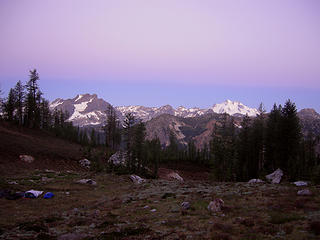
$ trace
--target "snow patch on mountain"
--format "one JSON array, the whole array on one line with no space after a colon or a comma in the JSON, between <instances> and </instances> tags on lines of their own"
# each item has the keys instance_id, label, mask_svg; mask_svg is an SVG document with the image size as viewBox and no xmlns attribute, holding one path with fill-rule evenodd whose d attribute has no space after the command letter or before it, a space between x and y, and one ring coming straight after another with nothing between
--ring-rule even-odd
<instances>
[{"instance_id":1,"label":"snow patch on mountain","mask_svg":"<svg viewBox=\"0 0 320 240\"><path fill-rule=\"evenodd\" d=\"M73 113L68 120L71 121L72 121L78 118L82 118L84 114L82 112L86 110L88 103L92 102L93 100L93 98L92 98L88 101L82 102L79 104L74 104L74 106L75 108ZM86 117L89 117L88 113L87 112ZM76 99L75 103L77 101ZM79 96L81 96L80 94ZM92 116L92 113L91 114Z\"/></svg>"},{"instance_id":2,"label":"snow patch on mountain","mask_svg":"<svg viewBox=\"0 0 320 240\"><path fill-rule=\"evenodd\" d=\"M226 113L230 115L240 114L242 115L255 116L259 113L257 109L253 108L250 108L241 103L236 101L226 100L225 102L218 104L213 105L213 107L211 108L213 111L213 112L221 114Z\"/></svg>"}]
</instances>

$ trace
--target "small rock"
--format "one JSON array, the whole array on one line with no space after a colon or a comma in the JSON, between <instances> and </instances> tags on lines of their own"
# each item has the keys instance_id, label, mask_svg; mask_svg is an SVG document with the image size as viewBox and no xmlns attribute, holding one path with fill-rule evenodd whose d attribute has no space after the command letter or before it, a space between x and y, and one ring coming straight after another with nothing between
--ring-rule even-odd
<instances>
[{"instance_id":1,"label":"small rock","mask_svg":"<svg viewBox=\"0 0 320 240\"><path fill-rule=\"evenodd\" d=\"M76 182L82 184L97 185L97 184L94 180L90 179L82 179Z\"/></svg>"},{"instance_id":2,"label":"small rock","mask_svg":"<svg viewBox=\"0 0 320 240\"><path fill-rule=\"evenodd\" d=\"M79 162L81 166L89 169L91 165L91 161L90 161L87 159L83 159L79 161Z\"/></svg>"},{"instance_id":3,"label":"small rock","mask_svg":"<svg viewBox=\"0 0 320 240\"><path fill-rule=\"evenodd\" d=\"M277 170L272 173L268 175L266 175L266 179L270 181L272 182L270 183L279 184L283 175L283 171L282 170L278 168Z\"/></svg>"},{"instance_id":4,"label":"small rock","mask_svg":"<svg viewBox=\"0 0 320 240\"><path fill-rule=\"evenodd\" d=\"M33 157L29 155L20 155L19 157L21 161L23 161L27 163L32 163L34 161L34 157Z\"/></svg>"},{"instance_id":5,"label":"small rock","mask_svg":"<svg viewBox=\"0 0 320 240\"><path fill-rule=\"evenodd\" d=\"M15 181L8 181L8 184L12 185L16 185L19 184Z\"/></svg>"},{"instance_id":6,"label":"small rock","mask_svg":"<svg viewBox=\"0 0 320 240\"><path fill-rule=\"evenodd\" d=\"M149 208L149 206L147 205L143 207L144 209Z\"/></svg>"},{"instance_id":7,"label":"small rock","mask_svg":"<svg viewBox=\"0 0 320 240\"><path fill-rule=\"evenodd\" d=\"M181 207L183 210L186 210L190 208L190 203L188 202L182 202Z\"/></svg>"},{"instance_id":8,"label":"small rock","mask_svg":"<svg viewBox=\"0 0 320 240\"><path fill-rule=\"evenodd\" d=\"M97 227L96 226L95 223L93 223L88 227L93 228Z\"/></svg>"},{"instance_id":9,"label":"small rock","mask_svg":"<svg viewBox=\"0 0 320 240\"><path fill-rule=\"evenodd\" d=\"M247 182L249 183L264 183L264 181L260 179L252 179Z\"/></svg>"},{"instance_id":10,"label":"small rock","mask_svg":"<svg viewBox=\"0 0 320 240\"><path fill-rule=\"evenodd\" d=\"M179 174L175 172L172 172L170 173L166 176L170 179L177 180L181 182L185 181L184 180Z\"/></svg>"},{"instance_id":11,"label":"small rock","mask_svg":"<svg viewBox=\"0 0 320 240\"><path fill-rule=\"evenodd\" d=\"M208 208L209 211L212 212L220 212L222 209L224 205L224 201L222 199L218 198L219 199L215 199L209 203Z\"/></svg>"},{"instance_id":12,"label":"small rock","mask_svg":"<svg viewBox=\"0 0 320 240\"><path fill-rule=\"evenodd\" d=\"M88 236L80 233L66 233L68 234L64 234L58 237L58 240L79 240L83 239L87 237Z\"/></svg>"},{"instance_id":13,"label":"small rock","mask_svg":"<svg viewBox=\"0 0 320 240\"><path fill-rule=\"evenodd\" d=\"M312 194L312 192L308 189L302 189L304 190L299 190L297 193L297 195L302 196L311 196Z\"/></svg>"},{"instance_id":14,"label":"small rock","mask_svg":"<svg viewBox=\"0 0 320 240\"><path fill-rule=\"evenodd\" d=\"M70 195L70 192L65 192L66 195Z\"/></svg>"},{"instance_id":15,"label":"small rock","mask_svg":"<svg viewBox=\"0 0 320 240\"><path fill-rule=\"evenodd\" d=\"M297 186L306 186L309 184L307 182L303 181L297 181L292 184L295 184Z\"/></svg>"},{"instance_id":16,"label":"small rock","mask_svg":"<svg viewBox=\"0 0 320 240\"><path fill-rule=\"evenodd\" d=\"M130 179L136 184L140 184L146 181L145 180L145 179L142 178L136 175L130 175Z\"/></svg>"},{"instance_id":17,"label":"small rock","mask_svg":"<svg viewBox=\"0 0 320 240\"><path fill-rule=\"evenodd\" d=\"M154 209L149 210L152 212L156 212L158 210Z\"/></svg>"}]
</instances>

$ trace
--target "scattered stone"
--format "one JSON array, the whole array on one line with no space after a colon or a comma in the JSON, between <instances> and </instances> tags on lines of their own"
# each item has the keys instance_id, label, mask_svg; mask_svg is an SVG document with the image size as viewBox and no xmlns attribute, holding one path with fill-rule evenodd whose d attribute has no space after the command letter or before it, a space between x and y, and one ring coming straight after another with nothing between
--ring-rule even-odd
<instances>
[{"instance_id":1,"label":"scattered stone","mask_svg":"<svg viewBox=\"0 0 320 240\"><path fill-rule=\"evenodd\" d=\"M90 161L87 159L83 159L79 161L80 165L85 168L88 168L89 169L91 165L91 161Z\"/></svg>"},{"instance_id":2,"label":"scattered stone","mask_svg":"<svg viewBox=\"0 0 320 240\"><path fill-rule=\"evenodd\" d=\"M271 181L271 183L275 184L279 184L283 175L283 171L282 170L278 168L277 170L272 173L268 175L266 175L266 179L270 181Z\"/></svg>"},{"instance_id":3,"label":"scattered stone","mask_svg":"<svg viewBox=\"0 0 320 240\"><path fill-rule=\"evenodd\" d=\"M68 234L64 234L59 237L58 236L58 240L79 240L84 239L88 236L87 235L79 233L66 233Z\"/></svg>"},{"instance_id":4,"label":"scattered stone","mask_svg":"<svg viewBox=\"0 0 320 240\"><path fill-rule=\"evenodd\" d=\"M142 208L146 209L150 207L149 206L147 205Z\"/></svg>"},{"instance_id":5,"label":"scattered stone","mask_svg":"<svg viewBox=\"0 0 320 240\"><path fill-rule=\"evenodd\" d=\"M97 184L94 180L90 179L82 179L76 182L82 184L97 185Z\"/></svg>"},{"instance_id":6,"label":"scattered stone","mask_svg":"<svg viewBox=\"0 0 320 240\"><path fill-rule=\"evenodd\" d=\"M208 208L209 211L212 212L220 212L222 209L224 205L224 201L222 199L218 198L219 199L215 199L209 203Z\"/></svg>"},{"instance_id":7,"label":"scattered stone","mask_svg":"<svg viewBox=\"0 0 320 240\"><path fill-rule=\"evenodd\" d=\"M16 185L19 184L15 181L8 181L8 184L12 185Z\"/></svg>"},{"instance_id":8,"label":"scattered stone","mask_svg":"<svg viewBox=\"0 0 320 240\"><path fill-rule=\"evenodd\" d=\"M126 153L122 152L123 151L118 151L109 158L108 162L118 166L121 165L126 165Z\"/></svg>"},{"instance_id":9,"label":"scattered stone","mask_svg":"<svg viewBox=\"0 0 320 240\"><path fill-rule=\"evenodd\" d=\"M130 179L136 184L140 184L146 181L145 180L145 179L142 178L136 175L130 175Z\"/></svg>"},{"instance_id":10,"label":"scattered stone","mask_svg":"<svg viewBox=\"0 0 320 240\"><path fill-rule=\"evenodd\" d=\"M190 203L188 202L182 202L181 207L183 210L186 210L190 208Z\"/></svg>"},{"instance_id":11,"label":"scattered stone","mask_svg":"<svg viewBox=\"0 0 320 240\"><path fill-rule=\"evenodd\" d=\"M308 189L302 189L304 190L299 190L297 193L297 195L302 196L311 196L312 194L312 192Z\"/></svg>"},{"instance_id":12,"label":"scattered stone","mask_svg":"<svg viewBox=\"0 0 320 240\"><path fill-rule=\"evenodd\" d=\"M21 161L23 161L27 163L32 163L34 161L34 157L33 157L29 155L20 155L19 157Z\"/></svg>"},{"instance_id":13,"label":"scattered stone","mask_svg":"<svg viewBox=\"0 0 320 240\"><path fill-rule=\"evenodd\" d=\"M167 175L169 179L177 180L181 182L185 181L184 180L179 174L175 172L172 172Z\"/></svg>"},{"instance_id":14,"label":"scattered stone","mask_svg":"<svg viewBox=\"0 0 320 240\"><path fill-rule=\"evenodd\" d=\"M53 179L54 178L43 177L42 176L41 181L46 182L52 181Z\"/></svg>"},{"instance_id":15,"label":"scattered stone","mask_svg":"<svg viewBox=\"0 0 320 240\"><path fill-rule=\"evenodd\" d=\"M295 184L297 186L306 186L309 184L307 182L303 181L297 181L292 184Z\"/></svg>"},{"instance_id":16,"label":"scattered stone","mask_svg":"<svg viewBox=\"0 0 320 240\"><path fill-rule=\"evenodd\" d=\"M260 179L252 179L247 182L249 183L264 183L264 181Z\"/></svg>"},{"instance_id":17,"label":"scattered stone","mask_svg":"<svg viewBox=\"0 0 320 240\"><path fill-rule=\"evenodd\" d=\"M156 212L158 210L154 209L149 210L152 212Z\"/></svg>"}]
</instances>

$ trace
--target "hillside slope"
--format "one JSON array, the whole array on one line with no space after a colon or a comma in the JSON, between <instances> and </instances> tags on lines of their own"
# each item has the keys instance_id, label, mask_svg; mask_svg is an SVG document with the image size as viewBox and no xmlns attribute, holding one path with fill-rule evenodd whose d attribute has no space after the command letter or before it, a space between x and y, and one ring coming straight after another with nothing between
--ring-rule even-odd
<instances>
[{"instance_id":1,"label":"hillside slope","mask_svg":"<svg viewBox=\"0 0 320 240\"><path fill-rule=\"evenodd\" d=\"M24 128L20 128L14 125L0 121L0 175L9 175L26 170L35 169L73 170L77 170L80 169L78 161L81 157L80 145L76 144L57 138L53 135L43 131ZM19 155L24 155L24 154L33 156L36 160L32 163L25 163L19 159Z\"/></svg>"}]
</instances>

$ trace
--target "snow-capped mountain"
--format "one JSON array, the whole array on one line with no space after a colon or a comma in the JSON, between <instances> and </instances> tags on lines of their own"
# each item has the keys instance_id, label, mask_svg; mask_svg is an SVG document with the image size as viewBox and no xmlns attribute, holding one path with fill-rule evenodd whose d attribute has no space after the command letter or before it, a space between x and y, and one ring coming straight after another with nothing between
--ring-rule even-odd
<instances>
[{"instance_id":1,"label":"snow-capped mountain","mask_svg":"<svg viewBox=\"0 0 320 240\"><path fill-rule=\"evenodd\" d=\"M225 102L218 104L213 105L211 108L205 109L195 108L197 107L191 108L186 108L181 106L175 109L169 105L166 105L158 108L156 107L131 106L126 106L116 107L116 109L124 115L130 112L134 114L135 116L143 121L147 121L152 119L162 114L168 114L176 116L185 118L190 117L197 117L209 113L220 113L218 114L226 113L230 115L247 115L251 117L258 115L258 110L254 108L250 108L239 102L227 100Z\"/></svg>"},{"instance_id":2,"label":"snow-capped mountain","mask_svg":"<svg viewBox=\"0 0 320 240\"><path fill-rule=\"evenodd\" d=\"M226 113L230 115L234 115L238 114L251 116L255 116L259 113L257 109L248 107L241 103L236 101L226 100L225 102L218 104L213 105L213 107L211 108L213 111L213 112L221 114L222 113Z\"/></svg>"},{"instance_id":3,"label":"snow-capped mountain","mask_svg":"<svg viewBox=\"0 0 320 240\"><path fill-rule=\"evenodd\" d=\"M213 106L207 109L193 108L186 108L182 106L175 109L169 105L158 107L130 106L124 106L114 107L119 118L122 120L127 113L131 112L138 119L145 122L163 114L167 114L183 118L196 117L209 113L226 113L230 115L241 115L256 116L258 112L257 109L247 107L241 103L228 100L224 102ZM74 97L76 98L64 100L59 98L50 103L50 109L60 109L67 112L71 115L68 120L79 126L98 125L103 125L106 119L106 114L105 112L110 104L102 99L99 99L96 94L91 95L89 94L81 94Z\"/></svg>"},{"instance_id":4,"label":"snow-capped mountain","mask_svg":"<svg viewBox=\"0 0 320 240\"><path fill-rule=\"evenodd\" d=\"M70 116L67 121L72 121L74 125L77 125L81 127L91 125L100 125L104 123L106 119L106 114L105 112L110 104L102 99L99 99L96 94L91 95L89 94L80 94L75 97L76 98L64 100L59 98L50 103L50 109L52 110L57 109L68 112Z\"/></svg>"}]
</instances>

